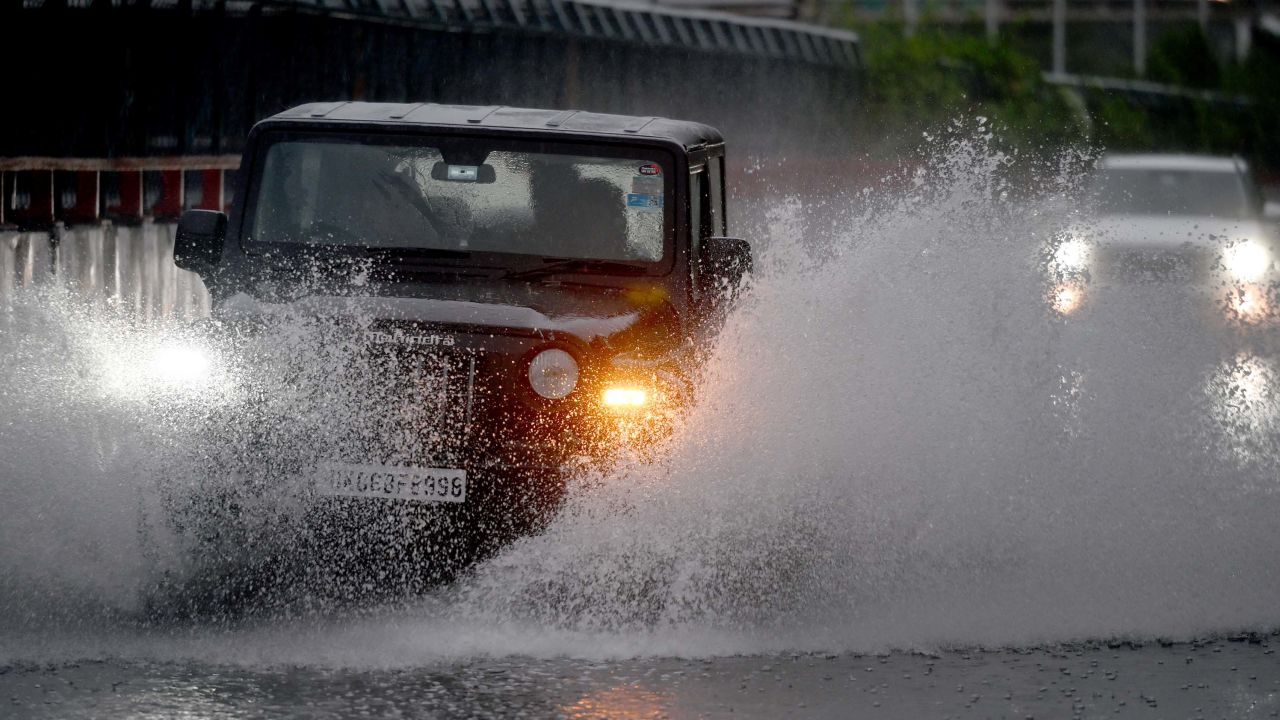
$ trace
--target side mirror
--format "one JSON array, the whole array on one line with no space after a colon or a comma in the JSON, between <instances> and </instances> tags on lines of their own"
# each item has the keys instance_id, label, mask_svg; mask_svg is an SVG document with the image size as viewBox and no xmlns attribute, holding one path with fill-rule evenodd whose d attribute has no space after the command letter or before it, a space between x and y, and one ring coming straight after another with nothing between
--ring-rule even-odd
<instances>
[{"instance_id":1,"label":"side mirror","mask_svg":"<svg viewBox=\"0 0 1280 720\"><path fill-rule=\"evenodd\" d=\"M701 280L703 293L714 295L721 295L730 300L735 296L745 277L753 271L753 258L750 246L744 239L729 237L710 237L703 240L700 250Z\"/></svg>"},{"instance_id":2,"label":"side mirror","mask_svg":"<svg viewBox=\"0 0 1280 720\"><path fill-rule=\"evenodd\" d=\"M221 258L226 233L227 217L225 213L216 211L195 209L185 211L180 218L176 232L174 250L174 262L180 268L203 275L211 271L218 263Z\"/></svg>"}]
</instances>

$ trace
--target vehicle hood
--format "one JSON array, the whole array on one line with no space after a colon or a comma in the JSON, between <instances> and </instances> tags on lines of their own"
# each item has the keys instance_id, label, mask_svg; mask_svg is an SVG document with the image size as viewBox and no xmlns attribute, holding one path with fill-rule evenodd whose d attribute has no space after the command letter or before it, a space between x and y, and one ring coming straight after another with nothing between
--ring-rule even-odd
<instances>
[{"instance_id":1,"label":"vehicle hood","mask_svg":"<svg viewBox=\"0 0 1280 720\"><path fill-rule=\"evenodd\" d=\"M294 316L351 318L371 322L406 323L463 328L471 332L508 333L530 335L569 335L589 345L634 332L668 330L678 323L678 315L660 286L649 288L613 288L521 285L484 287L464 284L417 288L414 295L388 294L350 295L311 294L295 299L266 299L243 291L224 300L214 314L221 320L256 320Z\"/></svg>"},{"instance_id":2,"label":"vehicle hood","mask_svg":"<svg viewBox=\"0 0 1280 720\"><path fill-rule=\"evenodd\" d=\"M1157 249L1183 246L1220 247L1249 239L1265 240L1267 234L1260 222L1252 220L1189 216L1106 215L1078 232L1102 246L1145 248Z\"/></svg>"}]
</instances>

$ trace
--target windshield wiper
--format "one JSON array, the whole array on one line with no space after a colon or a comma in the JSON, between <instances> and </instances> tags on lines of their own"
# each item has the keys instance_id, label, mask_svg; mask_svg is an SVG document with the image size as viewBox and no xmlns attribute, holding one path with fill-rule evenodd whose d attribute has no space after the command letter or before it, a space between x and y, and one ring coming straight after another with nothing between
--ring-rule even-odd
<instances>
[{"instance_id":1,"label":"windshield wiper","mask_svg":"<svg viewBox=\"0 0 1280 720\"><path fill-rule=\"evenodd\" d=\"M642 275L646 273L645 268L629 263L616 261L592 259L546 259L543 265L509 271L500 276L500 279L534 279L562 273L588 273L595 272L618 275Z\"/></svg>"},{"instance_id":2,"label":"windshield wiper","mask_svg":"<svg viewBox=\"0 0 1280 720\"><path fill-rule=\"evenodd\" d=\"M470 251L441 248L408 247L402 248L377 247L373 248L362 248L364 256L384 260L413 261L421 259L467 259L471 257Z\"/></svg>"}]
</instances>

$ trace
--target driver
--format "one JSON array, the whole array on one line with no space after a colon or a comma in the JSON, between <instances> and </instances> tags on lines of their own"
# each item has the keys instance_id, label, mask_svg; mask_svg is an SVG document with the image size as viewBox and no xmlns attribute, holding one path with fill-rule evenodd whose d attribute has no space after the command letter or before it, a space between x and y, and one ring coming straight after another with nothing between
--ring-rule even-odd
<instances>
[{"instance_id":1,"label":"driver","mask_svg":"<svg viewBox=\"0 0 1280 720\"><path fill-rule=\"evenodd\" d=\"M389 153L381 146L335 145L324 149L324 166L321 170L315 206L316 218L310 229L315 236L311 242L359 242L370 247L391 248L439 247L443 234L437 226L420 186L413 174L412 163Z\"/></svg>"},{"instance_id":2,"label":"driver","mask_svg":"<svg viewBox=\"0 0 1280 720\"><path fill-rule=\"evenodd\" d=\"M548 256L621 260L630 257L627 242L627 228L620 189L603 178L583 178L574 166L557 163L541 163L533 167L531 199L535 216L535 233L541 251Z\"/></svg>"}]
</instances>

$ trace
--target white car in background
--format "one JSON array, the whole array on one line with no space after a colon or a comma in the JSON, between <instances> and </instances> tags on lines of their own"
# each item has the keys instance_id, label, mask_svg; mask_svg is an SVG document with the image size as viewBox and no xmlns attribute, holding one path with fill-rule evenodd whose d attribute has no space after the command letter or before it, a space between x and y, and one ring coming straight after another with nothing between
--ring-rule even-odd
<instances>
[{"instance_id":1,"label":"white car in background","mask_svg":"<svg viewBox=\"0 0 1280 720\"><path fill-rule=\"evenodd\" d=\"M1052 249L1048 265L1055 285L1049 301L1058 312L1069 315L1088 302L1093 286L1144 283L1173 283L1207 288L1231 317L1255 323L1269 316L1269 287L1276 274L1278 254L1275 239L1263 216L1263 198L1244 161L1239 158L1165 154L1128 154L1104 156L1091 180L1090 197L1098 213L1090 223L1064 234Z\"/></svg>"}]
</instances>

